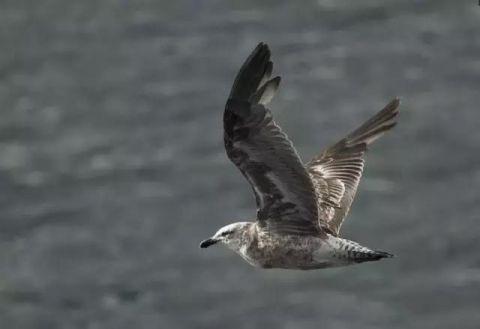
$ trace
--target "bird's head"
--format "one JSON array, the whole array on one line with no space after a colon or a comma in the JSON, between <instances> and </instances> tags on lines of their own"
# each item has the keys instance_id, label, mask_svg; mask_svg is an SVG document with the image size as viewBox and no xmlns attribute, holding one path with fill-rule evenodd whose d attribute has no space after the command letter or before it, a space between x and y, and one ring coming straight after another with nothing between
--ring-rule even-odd
<instances>
[{"instance_id":1,"label":"bird's head","mask_svg":"<svg viewBox=\"0 0 480 329\"><path fill-rule=\"evenodd\" d=\"M200 243L200 248L206 248L219 242L221 242L231 249L237 250L240 246L242 241L243 233L249 228L252 223L248 222L239 222L227 225L219 229L212 237L205 240Z\"/></svg>"}]
</instances>

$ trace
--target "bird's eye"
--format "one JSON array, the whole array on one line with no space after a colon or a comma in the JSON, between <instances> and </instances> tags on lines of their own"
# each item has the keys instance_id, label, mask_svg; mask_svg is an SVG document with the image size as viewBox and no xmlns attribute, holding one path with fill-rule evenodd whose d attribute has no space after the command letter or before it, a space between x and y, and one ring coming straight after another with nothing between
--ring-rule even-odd
<instances>
[{"instance_id":1,"label":"bird's eye","mask_svg":"<svg viewBox=\"0 0 480 329\"><path fill-rule=\"evenodd\" d=\"M227 236L231 234L233 232L231 231L226 231L221 234L223 236Z\"/></svg>"}]
</instances>

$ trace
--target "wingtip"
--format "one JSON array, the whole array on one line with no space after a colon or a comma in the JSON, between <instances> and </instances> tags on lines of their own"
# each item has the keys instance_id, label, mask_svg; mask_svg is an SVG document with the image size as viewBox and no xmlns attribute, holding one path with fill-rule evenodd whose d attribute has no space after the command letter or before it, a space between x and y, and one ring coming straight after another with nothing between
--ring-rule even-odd
<instances>
[{"instance_id":1,"label":"wingtip","mask_svg":"<svg viewBox=\"0 0 480 329\"><path fill-rule=\"evenodd\" d=\"M401 99L398 97L394 97L387 105L386 107L389 108L391 108L391 110L397 110L398 112L398 108L401 103Z\"/></svg>"},{"instance_id":2,"label":"wingtip","mask_svg":"<svg viewBox=\"0 0 480 329\"><path fill-rule=\"evenodd\" d=\"M257 47L267 47L268 49L268 44L266 42L262 41L260 41L257 45Z\"/></svg>"},{"instance_id":3,"label":"wingtip","mask_svg":"<svg viewBox=\"0 0 480 329\"><path fill-rule=\"evenodd\" d=\"M270 54L270 50L268 44L264 42L259 42L252 52L252 54L261 53L259 52L264 52L268 54Z\"/></svg>"},{"instance_id":4,"label":"wingtip","mask_svg":"<svg viewBox=\"0 0 480 329\"><path fill-rule=\"evenodd\" d=\"M252 51L244 63L244 66L248 66L248 65L253 63L258 64L263 63L263 65L267 65L267 69L268 68L270 60L271 54L270 50L267 44L263 42L261 42L257 44L257 45Z\"/></svg>"},{"instance_id":5,"label":"wingtip","mask_svg":"<svg viewBox=\"0 0 480 329\"><path fill-rule=\"evenodd\" d=\"M246 100L251 97L260 86L267 81L271 74L273 69L273 64L270 59L271 55L270 49L266 43L260 42L247 58L241 67L235 78L229 98L234 98Z\"/></svg>"},{"instance_id":6,"label":"wingtip","mask_svg":"<svg viewBox=\"0 0 480 329\"><path fill-rule=\"evenodd\" d=\"M395 255L387 252L381 251L375 251L376 254L381 258L392 258L396 257Z\"/></svg>"}]
</instances>

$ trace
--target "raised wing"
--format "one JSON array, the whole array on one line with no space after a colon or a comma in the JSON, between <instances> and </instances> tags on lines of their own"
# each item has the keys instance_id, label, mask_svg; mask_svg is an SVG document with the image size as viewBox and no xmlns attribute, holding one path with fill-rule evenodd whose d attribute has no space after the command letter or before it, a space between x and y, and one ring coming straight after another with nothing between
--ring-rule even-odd
<instances>
[{"instance_id":1,"label":"raised wing","mask_svg":"<svg viewBox=\"0 0 480 329\"><path fill-rule=\"evenodd\" d=\"M367 150L367 146L378 138L384 133L396 125L396 118L398 114L399 99L394 99L382 110L346 137L327 149L307 164L307 168L315 187L318 197L319 226L327 226L332 233L338 235L341 225L349 210L357 189L364 167L364 155Z\"/></svg>"},{"instance_id":2,"label":"raised wing","mask_svg":"<svg viewBox=\"0 0 480 329\"><path fill-rule=\"evenodd\" d=\"M300 159L288 138L274 121L270 112L265 106L273 97L278 87L280 80L279 76L270 80L273 65L270 59L270 51L266 44L260 43L248 58L241 68L234 82L224 113L224 141L227 154L231 161L236 165L252 186L256 199L258 209L257 216L260 225L270 230L288 234L313 235L319 234L317 201L314 187L310 178Z\"/></svg>"}]
</instances>

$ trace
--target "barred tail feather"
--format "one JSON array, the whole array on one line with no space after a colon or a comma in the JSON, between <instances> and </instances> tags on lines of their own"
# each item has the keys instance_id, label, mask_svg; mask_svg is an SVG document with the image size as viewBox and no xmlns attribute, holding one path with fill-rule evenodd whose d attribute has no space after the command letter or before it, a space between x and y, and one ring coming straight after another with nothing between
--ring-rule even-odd
<instances>
[{"instance_id":1,"label":"barred tail feather","mask_svg":"<svg viewBox=\"0 0 480 329\"><path fill-rule=\"evenodd\" d=\"M383 258L390 258L395 256L387 252L381 251L373 250L369 248L362 246L355 242L350 240L339 238L335 238L336 247L336 251L337 257L346 261L350 263L359 263L371 261L375 261L379 260Z\"/></svg>"},{"instance_id":2,"label":"barred tail feather","mask_svg":"<svg viewBox=\"0 0 480 329\"><path fill-rule=\"evenodd\" d=\"M353 253L353 257L351 258L355 263L359 263L371 261L375 261L379 260L383 258L390 258L394 257L394 255L387 252L370 250L367 252L351 252Z\"/></svg>"}]
</instances>

